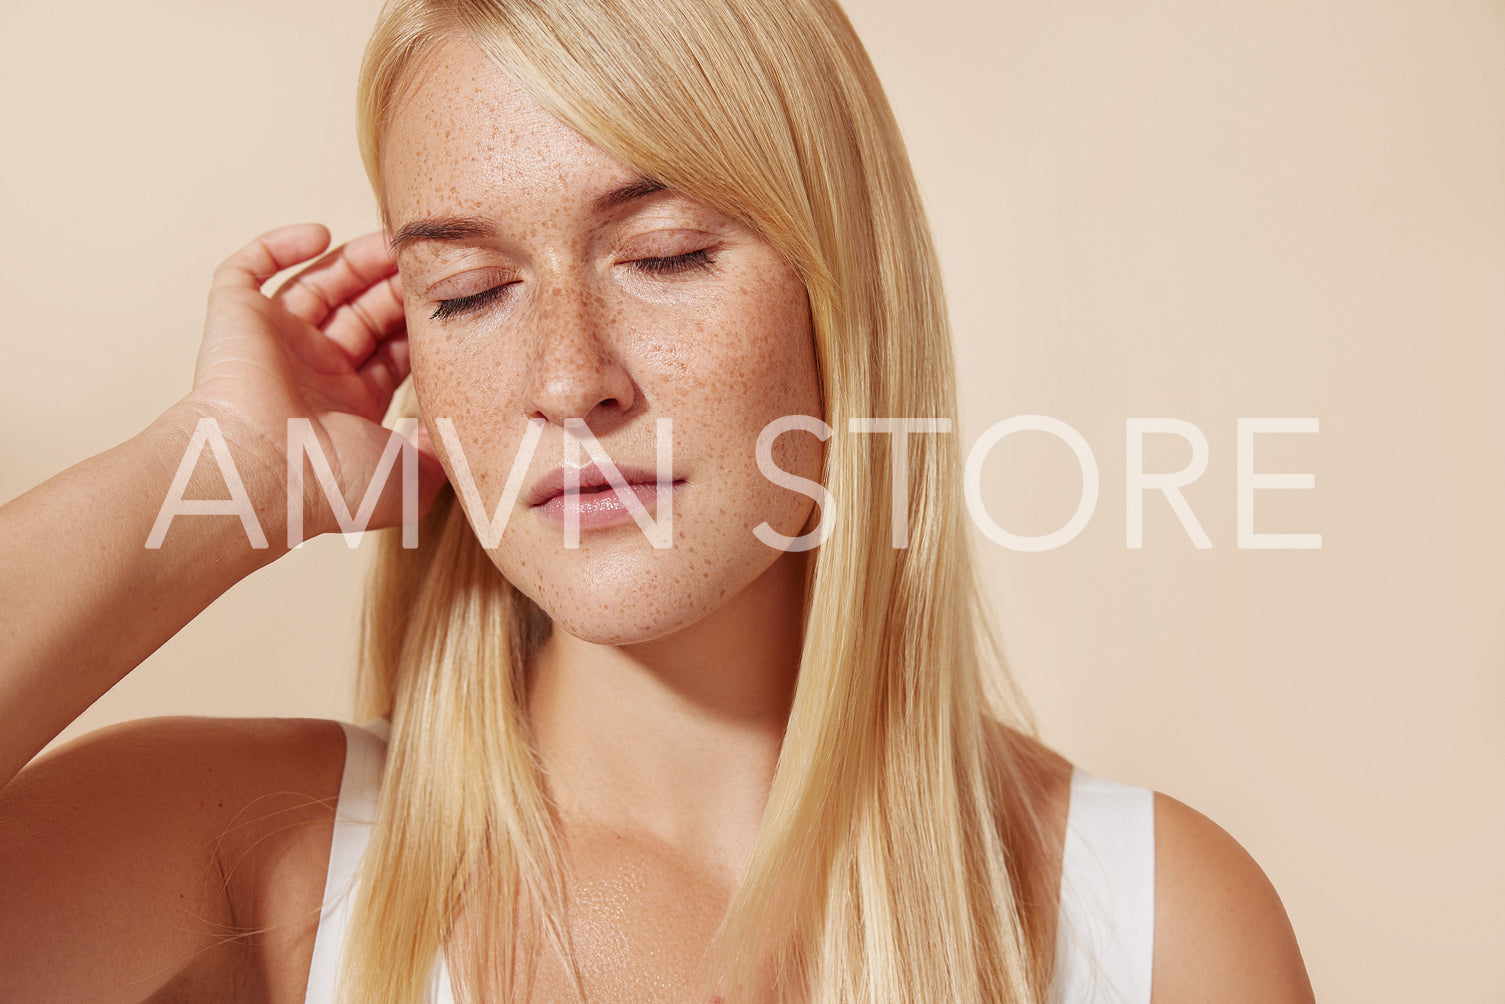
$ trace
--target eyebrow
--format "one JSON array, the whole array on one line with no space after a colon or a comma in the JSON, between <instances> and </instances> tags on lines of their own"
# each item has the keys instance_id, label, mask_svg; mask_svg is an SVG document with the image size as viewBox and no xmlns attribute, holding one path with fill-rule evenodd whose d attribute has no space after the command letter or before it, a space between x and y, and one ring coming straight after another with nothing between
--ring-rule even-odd
<instances>
[{"instance_id":1,"label":"eyebrow","mask_svg":"<svg viewBox=\"0 0 1505 1004\"><path fill-rule=\"evenodd\" d=\"M435 217L415 220L401 226L387 242L394 256L413 244L425 241L453 242L493 237L497 229L486 219L479 217ZM666 184L645 178L637 178L594 199L591 208L598 215L618 207L666 190Z\"/></svg>"},{"instance_id":2,"label":"eyebrow","mask_svg":"<svg viewBox=\"0 0 1505 1004\"><path fill-rule=\"evenodd\" d=\"M645 178L638 178L595 199L592 204L593 211L599 214L626 204L666 190L667 186L660 182Z\"/></svg>"},{"instance_id":3,"label":"eyebrow","mask_svg":"<svg viewBox=\"0 0 1505 1004\"><path fill-rule=\"evenodd\" d=\"M418 219L405 224L393 234L388 243L394 255L416 243L424 241L453 242L494 236L496 229L492 224L480 217L441 217Z\"/></svg>"}]
</instances>

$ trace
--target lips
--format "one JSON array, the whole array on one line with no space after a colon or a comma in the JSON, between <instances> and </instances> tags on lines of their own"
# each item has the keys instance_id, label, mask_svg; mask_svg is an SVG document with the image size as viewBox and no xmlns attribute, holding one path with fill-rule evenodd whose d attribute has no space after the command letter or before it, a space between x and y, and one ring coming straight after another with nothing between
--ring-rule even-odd
<instances>
[{"instance_id":1,"label":"lips","mask_svg":"<svg viewBox=\"0 0 1505 1004\"><path fill-rule=\"evenodd\" d=\"M550 471L539 479L524 497L525 504L531 508L538 508L569 493L566 488L567 470L561 467ZM581 497L594 493L611 493L610 480L595 463L591 463L579 468L578 480ZM624 465L616 465L618 472L629 488L655 488L659 483L658 473L653 470ZM673 478L671 484L683 484L684 478Z\"/></svg>"}]
</instances>

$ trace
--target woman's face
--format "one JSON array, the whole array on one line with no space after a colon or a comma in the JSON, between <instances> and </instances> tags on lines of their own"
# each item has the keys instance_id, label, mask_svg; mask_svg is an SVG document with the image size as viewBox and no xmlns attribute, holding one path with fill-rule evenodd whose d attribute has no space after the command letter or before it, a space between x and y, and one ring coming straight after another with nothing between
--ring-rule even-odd
<instances>
[{"instance_id":1,"label":"woman's face","mask_svg":"<svg viewBox=\"0 0 1505 1004\"><path fill-rule=\"evenodd\" d=\"M549 115L473 45L452 41L442 49L392 118L383 156L385 206L398 247L414 380L422 413L453 483L462 474L438 423L450 419L486 513L496 512L532 419L543 429L492 559L506 576L569 633L590 641L620 644L660 637L698 620L753 582L782 556L755 538L753 528L766 520L779 534L798 535L811 513L812 499L773 485L758 468L754 446L765 425L781 416L821 414L806 289L777 252L755 232L686 197L643 184L644 179ZM566 498L556 495L561 470L591 462L585 449L572 461L568 420L581 419L618 468L638 470L648 514L655 515L656 427L660 418L672 419L672 545L658 550L611 492L581 494L578 548L566 547ZM818 481L822 446L810 434L793 432L775 441L779 468Z\"/></svg>"}]
</instances>

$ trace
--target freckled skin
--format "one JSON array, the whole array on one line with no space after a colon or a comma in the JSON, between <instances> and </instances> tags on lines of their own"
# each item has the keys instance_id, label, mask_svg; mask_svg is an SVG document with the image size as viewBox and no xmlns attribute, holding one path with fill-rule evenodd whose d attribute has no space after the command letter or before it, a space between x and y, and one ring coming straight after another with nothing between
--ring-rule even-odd
<instances>
[{"instance_id":1,"label":"freckled skin","mask_svg":"<svg viewBox=\"0 0 1505 1004\"><path fill-rule=\"evenodd\" d=\"M501 571L550 615L556 628L528 667L527 714L545 785L560 817L571 905L570 936L592 1000L706 1001L710 993L700 956L725 909L754 840L780 750L800 661L806 554L775 552L752 531L765 519L779 533L798 536L813 513L814 501L768 482L756 465L755 441L769 421L791 414L821 415L807 294L793 271L758 234L679 194L659 191L602 213L592 204L637 178L634 172L552 118L474 47L458 42L444 46L393 118L383 156L385 206L394 231L419 218L478 217L494 232L485 238L416 244L399 255L414 380L431 432L440 416L453 419L483 504L495 509L530 418L546 422L525 488L562 461L566 418L583 418L615 463L654 468L656 420L673 419L673 475L684 480L673 500L673 547L655 550L634 522L582 531L578 550L564 549L562 531L519 503L491 557ZM823 443L793 432L775 442L774 462L792 474L818 481ZM542 960L533 1001L566 999L564 976L548 953L523 943L523 957ZM639 263L706 250L711 266L658 275ZM438 301L473 296L506 284L502 294L474 311L434 319ZM436 434L441 459L453 479L455 466ZM469 926L464 911L455 921L461 946Z\"/></svg>"},{"instance_id":2,"label":"freckled skin","mask_svg":"<svg viewBox=\"0 0 1505 1004\"><path fill-rule=\"evenodd\" d=\"M798 535L811 513L813 500L770 483L755 464L755 439L769 421L788 414L821 414L806 291L783 259L754 232L679 194L663 191L601 213L592 200L638 178L636 174L546 113L502 71L469 45L447 46L393 120L383 156L386 206L394 229L413 219L449 216L481 217L496 227L494 237L415 245L400 256L414 378L423 415L432 431L437 417L453 419L479 492L488 510L496 507L530 416L548 422L523 490L564 459L564 419L582 418L616 463L654 468L656 419L673 419L673 474L685 482L675 495L673 547L656 551L634 522L582 531L578 550L566 550L561 529L543 521L520 500L492 557L503 573L575 638L622 645L664 636L699 620L768 571L782 557L751 532L763 520L783 534ZM813 436L795 431L775 443L775 462L792 473L818 481L822 446ZM476 294L510 282L500 299L453 318L430 319L439 301ZM633 262L686 254L706 248L714 263L668 275L648 273ZM455 468L435 435L447 471Z\"/></svg>"}]
</instances>

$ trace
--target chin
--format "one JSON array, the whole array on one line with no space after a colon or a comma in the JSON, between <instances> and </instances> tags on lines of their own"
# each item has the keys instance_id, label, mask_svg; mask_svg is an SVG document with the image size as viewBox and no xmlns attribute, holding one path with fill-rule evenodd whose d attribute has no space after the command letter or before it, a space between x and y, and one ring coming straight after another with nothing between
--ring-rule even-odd
<instances>
[{"instance_id":1,"label":"chin","mask_svg":"<svg viewBox=\"0 0 1505 1004\"><path fill-rule=\"evenodd\" d=\"M527 575L528 569L502 570L552 621L555 628L587 643L621 646L651 642L690 628L721 609L766 571L778 554L759 545L756 553L739 557L761 559L702 562L683 549L661 554L669 561L649 562L586 561L568 570L569 574Z\"/></svg>"},{"instance_id":2,"label":"chin","mask_svg":"<svg viewBox=\"0 0 1505 1004\"><path fill-rule=\"evenodd\" d=\"M573 596L560 597L552 602L533 601L551 618L555 630L561 630L573 637L592 644L622 646L651 642L692 626L707 617L717 606L707 598L668 594L647 595L642 591L600 590L572 590Z\"/></svg>"}]
</instances>

